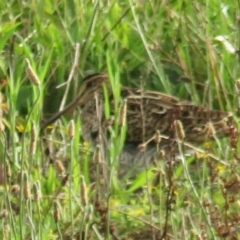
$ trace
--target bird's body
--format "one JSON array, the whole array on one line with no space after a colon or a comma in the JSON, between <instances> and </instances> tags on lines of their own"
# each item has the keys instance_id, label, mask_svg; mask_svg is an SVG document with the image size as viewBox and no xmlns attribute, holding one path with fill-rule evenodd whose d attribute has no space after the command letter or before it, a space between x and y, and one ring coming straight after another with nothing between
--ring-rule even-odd
<instances>
[{"instance_id":1,"label":"bird's body","mask_svg":"<svg viewBox=\"0 0 240 240\"><path fill-rule=\"evenodd\" d=\"M202 143L213 136L213 132L209 133L209 126L214 129L214 135L218 137L226 136L228 132L227 119L232 115L224 111L213 110L203 107L195 105L186 101L182 101L175 97L158 92L121 87L120 94L122 99L126 100L127 106L126 116L127 128L125 151L125 155L138 156L136 149L142 143L151 140L158 130L163 135L173 139L175 135L173 124L176 120L180 120L185 136L184 141L192 143ZM82 136L86 140L94 144L99 134L100 129L106 120L104 112L104 105L106 100L110 106L111 114L116 115L115 101L111 85L106 74L96 74L86 77L83 81L79 93L76 99L71 102L65 109L57 114L51 119L44 124L43 128L57 119L67 112L71 111L79 107L81 108ZM157 152L150 149L152 157ZM131 151L132 146L136 150Z\"/></svg>"}]
</instances>

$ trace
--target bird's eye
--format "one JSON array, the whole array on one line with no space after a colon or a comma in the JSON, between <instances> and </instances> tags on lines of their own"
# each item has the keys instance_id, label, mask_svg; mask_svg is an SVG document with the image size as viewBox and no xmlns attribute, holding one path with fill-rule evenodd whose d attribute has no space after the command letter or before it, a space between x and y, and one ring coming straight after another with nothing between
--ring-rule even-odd
<instances>
[{"instance_id":1,"label":"bird's eye","mask_svg":"<svg viewBox=\"0 0 240 240\"><path fill-rule=\"evenodd\" d=\"M93 82L91 81L90 81L86 84L86 88L91 88L93 86Z\"/></svg>"}]
</instances>

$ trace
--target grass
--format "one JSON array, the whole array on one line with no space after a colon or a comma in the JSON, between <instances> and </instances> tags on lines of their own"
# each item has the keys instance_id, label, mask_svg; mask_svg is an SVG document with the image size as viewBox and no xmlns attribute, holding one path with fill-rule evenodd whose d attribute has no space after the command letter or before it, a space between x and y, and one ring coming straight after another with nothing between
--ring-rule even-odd
<instances>
[{"instance_id":1,"label":"grass","mask_svg":"<svg viewBox=\"0 0 240 240\"><path fill-rule=\"evenodd\" d=\"M180 163L173 165L162 156L156 161L156 165L132 178L124 177L119 178L116 173L118 169L117 159L126 129L115 129L117 137L113 137L109 159L102 159L100 142L99 150L93 152L86 142L81 141L81 125L78 112L70 116L63 117L54 129L42 137L39 132L41 119L46 119L77 95L81 79L90 72L107 72L114 86L117 102L116 113L122 103L118 97L120 84L130 86L158 90L201 105L216 109L227 110L234 114L234 120L238 121L239 89L238 83L239 73L239 3L235 1L122 1L51 1L13 1L0 2L0 18L1 22L0 35L0 78L2 111L1 122L5 126L5 130L1 129L0 154L1 163L0 174L1 189L0 212L1 222L0 239L237 239L239 235L239 171L238 142L233 133L229 139L218 140L194 148L195 153L188 157L182 154ZM25 59L29 60L41 83L37 86L31 83L27 77ZM75 135L69 138L68 129L70 119L74 119ZM109 116L108 107L106 103L105 114ZM108 169L102 162L108 162Z\"/></svg>"}]
</instances>

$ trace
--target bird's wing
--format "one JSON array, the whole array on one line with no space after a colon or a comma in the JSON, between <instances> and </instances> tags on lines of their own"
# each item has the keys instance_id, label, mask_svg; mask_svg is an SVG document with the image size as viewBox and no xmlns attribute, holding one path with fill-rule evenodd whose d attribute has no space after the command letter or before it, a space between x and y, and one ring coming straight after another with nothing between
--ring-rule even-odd
<instances>
[{"instance_id":1,"label":"bird's wing","mask_svg":"<svg viewBox=\"0 0 240 240\"><path fill-rule=\"evenodd\" d=\"M227 124L225 118L228 118L231 114L227 112L215 110L211 110L207 108L195 105L185 101L180 101L178 98L157 92L136 90L132 89L124 89L122 95L127 101L127 111L128 133L128 140L135 142L142 142L152 138L158 129L163 135L174 136L173 122L177 119L181 121L186 138L187 141L201 142L205 141L209 126L213 127L217 136L222 136L226 135Z\"/></svg>"}]
</instances>

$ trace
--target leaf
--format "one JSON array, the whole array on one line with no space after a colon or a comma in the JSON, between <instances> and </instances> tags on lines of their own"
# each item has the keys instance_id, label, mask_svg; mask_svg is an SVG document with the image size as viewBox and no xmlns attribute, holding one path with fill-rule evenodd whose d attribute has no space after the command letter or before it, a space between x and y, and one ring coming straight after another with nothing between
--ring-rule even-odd
<instances>
[{"instance_id":1,"label":"leaf","mask_svg":"<svg viewBox=\"0 0 240 240\"><path fill-rule=\"evenodd\" d=\"M133 182L129 189L126 191L129 193L134 191L141 187L145 186L148 183L146 182L151 182L153 179L155 175L153 171L151 170L153 169L149 169L149 170L141 172Z\"/></svg>"},{"instance_id":2,"label":"leaf","mask_svg":"<svg viewBox=\"0 0 240 240\"><path fill-rule=\"evenodd\" d=\"M2 50L9 38L14 34L16 27L20 25L22 23L15 23L9 22L5 24L1 27L0 36L0 50Z\"/></svg>"},{"instance_id":3,"label":"leaf","mask_svg":"<svg viewBox=\"0 0 240 240\"><path fill-rule=\"evenodd\" d=\"M218 36L214 38L216 40L222 43L225 48L229 53L234 54L236 53L236 48L229 42L227 37L223 36Z\"/></svg>"}]
</instances>

